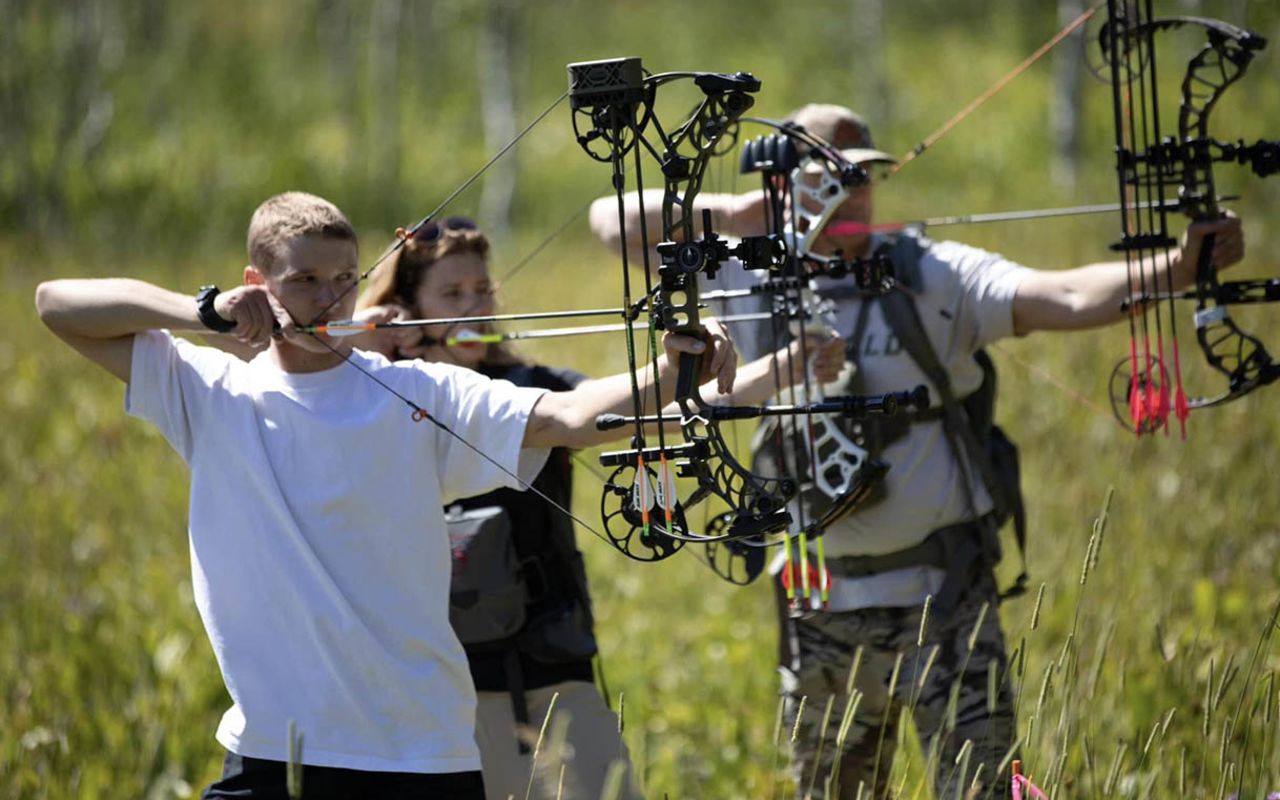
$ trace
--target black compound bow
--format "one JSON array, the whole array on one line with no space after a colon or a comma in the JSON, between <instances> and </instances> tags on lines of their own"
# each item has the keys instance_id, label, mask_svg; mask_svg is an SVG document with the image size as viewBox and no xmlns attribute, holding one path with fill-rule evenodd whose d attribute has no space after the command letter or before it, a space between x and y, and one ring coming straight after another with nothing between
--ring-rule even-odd
<instances>
[{"instance_id":1,"label":"black compound bow","mask_svg":"<svg viewBox=\"0 0 1280 800\"><path fill-rule=\"evenodd\" d=\"M695 200L710 162L743 113L752 106L760 82L748 73L669 73L647 76L637 58L569 64L570 100L579 144L592 158L611 165L623 246L624 306L633 308L626 245L625 158L633 156L641 242L647 242L641 155L646 151L660 166L664 183L657 286L653 285L647 245L643 249L649 356L657 357L656 330L693 335L701 334L699 277L713 277L724 263L735 257L746 268L778 272L785 261L786 246L777 234L747 237L732 247L713 230L710 211L703 212L701 236L696 229ZM721 434L720 423L727 420L833 412L853 414L893 413L901 403L915 399L906 393L825 400L818 403L737 407L711 405L699 393L700 356L681 354L675 391L682 442L669 446L664 424L676 421L659 407L646 414L648 394L640 391L631 329L627 332L635 415L601 419L601 428L633 426L632 447L601 455L601 464L614 468L601 499L606 535L621 552L635 559L651 561L668 557L688 541L714 543L759 538L784 530L793 522L786 506L798 487L793 477L760 477L739 461ZM653 112L657 88L676 79L691 79L703 96L690 115L669 132ZM708 532L690 532L684 511L710 497L718 498L730 509ZM695 479L696 486L685 500L676 496L675 477ZM657 446L647 446L646 426L656 426ZM662 397L655 370L654 396Z\"/></svg>"},{"instance_id":2,"label":"black compound bow","mask_svg":"<svg viewBox=\"0 0 1280 800\"><path fill-rule=\"evenodd\" d=\"M1108 0L1109 21L1099 30L1099 45L1111 73L1118 176L1122 210L1122 238L1112 248L1123 252L1129 265L1131 346L1129 356L1112 372L1111 399L1117 419L1140 434L1165 427L1170 413L1177 418L1184 434L1189 411L1231 401L1280 378L1280 370L1259 338L1243 330L1229 315L1230 305L1280 301L1280 278L1220 282L1212 260L1213 235L1205 236L1196 266L1194 290L1174 292L1171 282L1168 251L1178 243L1169 233L1166 193L1177 186L1180 208L1193 220L1216 220L1224 216L1218 206L1213 168L1216 163L1247 164L1259 178L1280 172L1280 141L1221 141L1209 135L1209 118L1219 99L1243 74L1267 40L1250 31L1218 20L1195 17L1153 17L1151 0ZM1155 35L1184 28L1200 29L1207 39L1188 63L1182 80L1177 136L1161 136ZM1197 341L1208 365L1225 379L1226 387L1214 395L1188 396L1184 388L1173 301L1190 299L1197 303L1194 318ZM1169 340L1166 344L1159 301L1168 301ZM1165 285L1156 285L1156 260L1163 260ZM1148 319L1147 307L1154 309L1154 321ZM1172 376L1165 365L1172 360Z\"/></svg>"}]
</instances>

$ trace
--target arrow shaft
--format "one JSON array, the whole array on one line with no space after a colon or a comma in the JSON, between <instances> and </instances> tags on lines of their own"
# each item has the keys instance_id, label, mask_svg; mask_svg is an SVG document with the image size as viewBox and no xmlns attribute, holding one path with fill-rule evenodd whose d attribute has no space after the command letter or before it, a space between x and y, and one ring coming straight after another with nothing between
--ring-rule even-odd
<instances>
[{"instance_id":1,"label":"arrow shaft","mask_svg":"<svg viewBox=\"0 0 1280 800\"><path fill-rule=\"evenodd\" d=\"M449 337L442 342L447 346L476 342L485 343L498 343L506 341L564 337L619 332L627 329L626 323L612 323L610 324L510 332L488 335L484 334L466 337ZM720 322L738 322L770 319L773 315L769 312L758 312L716 317Z\"/></svg>"}]
</instances>

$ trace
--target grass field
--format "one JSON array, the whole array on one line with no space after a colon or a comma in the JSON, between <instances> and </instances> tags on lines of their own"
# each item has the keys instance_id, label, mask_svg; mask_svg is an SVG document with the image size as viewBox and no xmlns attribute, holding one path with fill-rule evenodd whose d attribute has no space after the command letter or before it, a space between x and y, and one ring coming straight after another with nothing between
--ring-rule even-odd
<instances>
[{"instance_id":1,"label":"grass field","mask_svg":"<svg viewBox=\"0 0 1280 800\"><path fill-rule=\"evenodd\" d=\"M1194 418L1187 443L1158 436L1138 441L1120 432L1099 407L1105 378L1097 353L1120 352L1121 332L1003 342L996 351L1004 384L999 416L1021 446L1031 517L1033 593L1000 609L1016 665L1026 766L1053 797L1224 796L1218 788L1244 785L1246 797L1279 784L1277 651L1270 635L1280 561L1280 500L1274 491L1278 437L1271 395L1265 392ZM102 796L113 786L125 796L181 796L213 778L219 762L211 732L227 702L193 606L185 550L186 471L159 436L121 414L122 388L60 347L35 322L29 304L36 275L9 249L3 279L4 318L18 321L0 348L5 385L0 518L8 545L0 565L0 597L6 610L0 640L5 729L0 735L0 794L22 797ZM686 554L657 565L634 564L583 532L598 610L605 671L611 695L625 694L626 738L653 797L781 797L786 748L776 740L775 629L767 586L731 587ZM595 480L583 470L578 483L577 508L587 515L599 503ZM573 354L578 366L611 362L602 341ZM72 273L99 271L45 252L39 257ZM906 796L917 796L918 763L904 770ZM1095 523L1113 487L1105 531ZM135 269L180 284L171 270ZM1073 386L1080 398L1054 387L1049 378ZM578 250L579 264L595 261L594 251Z\"/></svg>"},{"instance_id":2,"label":"grass field","mask_svg":"<svg viewBox=\"0 0 1280 800\"><path fill-rule=\"evenodd\" d=\"M123 415L121 386L59 344L36 320L31 303L37 281L53 276L133 275L179 289L235 282L244 257L239 248L250 195L297 187L357 193L365 265L387 240L390 227L417 218L483 160L474 126L440 134L475 101L465 96L433 127L432 147L404 144L403 171L432 177L406 191L379 194L353 178L351 132L324 115L296 121L298 136L270 145L248 124L214 125L198 114L152 134L145 116L129 117L141 149L124 148L73 188L67 226L6 224L0 240L0 487L0 798L191 797L218 774L221 752L211 734L228 701L194 608L185 541L187 470L157 433ZM1280 654L1273 633L1280 596L1280 395L1274 387L1193 417L1186 442L1159 435L1138 440L1116 427L1107 404L1107 376L1128 347L1126 330L1001 342L994 350L1003 386L997 416L1021 450L1030 518L1032 592L998 610L1012 651L1025 769L1052 798L1259 798L1280 787ZM730 587L686 553L657 565L635 564L580 530L594 591L605 674L611 696L625 695L625 736L650 798L787 798L787 725L779 726L772 599L766 585ZM1042 70L1011 86L990 109L887 184L878 198L882 219L1095 202L1115 193L1105 90L1088 89L1080 183L1070 190L1051 183L1045 157L1047 76ZM1002 17L985 26L927 29L885 53L887 74L902 83L879 144L904 150L1041 41ZM565 214L605 187L608 171L579 154L564 119L530 139L520 178L540 190L519 195L513 236L497 245L495 271L527 254ZM617 302L616 267L577 225L504 287L508 310L594 307ZM940 230L932 233L995 249L1029 265L1053 269L1106 258L1117 224L1107 217ZM773 93L760 112L777 115L809 95L808 76L830 65L816 51L768 47L762 36L749 56L707 58L716 69L749 62ZM1275 274L1280 188L1228 171L1251 249L1240 275ZM1275 137L1280 111L1274 52L1219 112L1224 133ZM597 375L623 369L618 340L527 345L532 357ZM894 773L901 798L929 798L923 750L906 748ZM672 68L687 67L694 29L644 53ZM1239 311L1241 325L1280 347L1273 307ZM600 485L584 468L576 485L575 512L594 520ZM588 42L580 32L573 42L584 57L631 50L625 35ZM842 49L831 91L865 97ZM285 15L264 10L242 23L279 31ZM165 237L163 221L205 219L211 224ZM1183 362L1198 361L1184 310ZM209 35L242 46L241 31L227 24ZM1207 391L1215 377L1193 368L1188 382ZM1258 5L1268 32L1280 30L1276 10ZM246 68L227 77L267 92ZM168 73L150 64L148 78L167 87ZM143 231L122 223L136 203ZM324 167L342 151L348 173ZM546 61L560 71L565 55L556 47ZM454 211L474 212L474 198L464 197ZM711 190L738 185L721 173ZM278 77L289 64L258 64Z\"/></svg>"}]
</instances>

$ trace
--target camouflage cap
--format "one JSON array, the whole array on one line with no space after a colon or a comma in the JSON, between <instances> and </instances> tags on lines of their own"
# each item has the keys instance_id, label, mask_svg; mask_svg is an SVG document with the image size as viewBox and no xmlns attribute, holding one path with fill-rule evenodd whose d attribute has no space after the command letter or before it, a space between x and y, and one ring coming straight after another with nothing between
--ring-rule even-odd
<instances>
[{"instance_id":1,"label":"camouflage cap","mask_svg":"<svg viewBox=\"0 0 1280 800\"><path fill-rule=\"evenodd\" d=\"M809 104L789 114L786 120L799 124L806 130L840 149L845 158L854 163L880 162L896 164L897 158L875 148L869 127L862 117L846 107L830 104Z\"/></svg>"}]
</instances>

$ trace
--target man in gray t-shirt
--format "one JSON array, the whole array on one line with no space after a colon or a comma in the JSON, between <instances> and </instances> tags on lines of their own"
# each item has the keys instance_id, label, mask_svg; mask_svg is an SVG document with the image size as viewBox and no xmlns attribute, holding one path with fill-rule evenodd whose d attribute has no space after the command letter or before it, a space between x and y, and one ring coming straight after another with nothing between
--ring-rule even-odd
<instances>
[{"instance_id":1,"label":"man in gray t-shirt","mask_svg":"<svg viewBox=\"0 0 1280 800\"><path fill-rule=\"evenodd\" d=\"M837 775L842 797L884 795L902 707L908 707L924 743L940 735L937 764L951 764L969 739L971 773L980 763L991 776L1015 741L1012 697L1007 681L997 682L998 696L990 699L988 674L1007 675L1005 648L996 610L998 596L989 559L979 558L963 571L892 557L910 552L933 535L981 536L979 521L994 505L976 468L952 446L937 415L924 414L884 447L879 457L890 465L882 498L861 507L828 528L824 537L832 578L829 604L800 614L784 614L781 676L793 715L803 705L794 767L803 792L817 772L811 797L827 797L829 776ZM1082 330L1120 321L1128 288L1125 262L1096 263L1064 271L1037 271L956 242L922 242L917 264L909 265L918 280L910 292L925 332L957 398L977 390L983 378L974 353L999 338L1042 330ZM819 279L817 289L834 297L837 332L853 341L860 392L879 393L928 384L935 407L940 394L894 333L881 304L838 289L841 282ZM847 160L869 166L894 160L874 147L867 123L849 109L832 105L807 105L788 118L841 150ZM854 187L812 246L817 253L867 257L882 241L871 229L874 187ZM1166 268L1175 288L1191 283L1203 236L1215 233L1214 264L1224 268L1243 257L1243 237L1237 219L1192 225L1180 250L1155 268L1162 286ZM696 206L712 210L714 230L723 235L750 236L764 233L763 194L700 194ZM621 247L615 198L605 198L592 206L591 226L608 245ZM745 359L775 349L768 324L730 328ZM924 601L956 579L961 587L950 608L932 611L922 647L917 641ZM728 264L704 289L744 288L759 282L760 276ZM832 758L850 687L861 692L837 770ZM951 770L938 770L935 789L939 797L955 795ZM726 314L755 310L764 302L753 295L722 311ZM639 204L630 196L626 229L639 230ZM1001 797L1009 783L1007 773L986 781L988 790ZM879 571L841 568L883 558L891 566ZM954 685L960 684L953 727L944 728ZM852 687L845 686L856 651L862 654ZM832 718L821 725L829 697ZM659 207L656 195L645 208ZM661 230L654 219L647 230Z\"/></svg>"}]
</instances>

